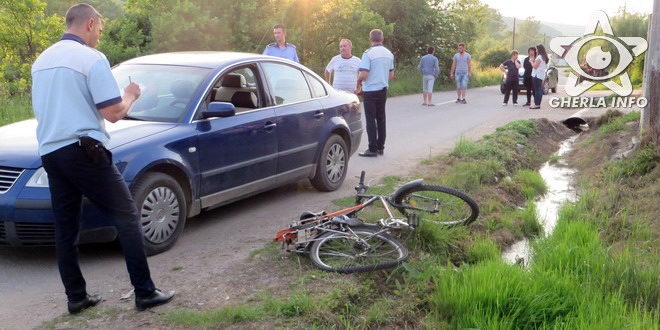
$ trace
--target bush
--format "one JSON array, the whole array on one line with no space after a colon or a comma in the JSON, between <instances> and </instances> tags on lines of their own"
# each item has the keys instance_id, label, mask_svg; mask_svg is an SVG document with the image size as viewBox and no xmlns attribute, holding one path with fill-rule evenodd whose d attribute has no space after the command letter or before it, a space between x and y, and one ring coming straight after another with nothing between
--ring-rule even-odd
<instances>
[{"instance_id":1,"label":"bush","mask_svg":"<svg viewBox=\"0 0 660 330\"><path fill-rule=\"evenodd\" d=\"M484 68L493 67L498 67L502 63L511 57L510 54L511 51L504 48L497 48L495 49L491 49L485 52L479 59L482 67Z\"/></svg>"}]
</instances>

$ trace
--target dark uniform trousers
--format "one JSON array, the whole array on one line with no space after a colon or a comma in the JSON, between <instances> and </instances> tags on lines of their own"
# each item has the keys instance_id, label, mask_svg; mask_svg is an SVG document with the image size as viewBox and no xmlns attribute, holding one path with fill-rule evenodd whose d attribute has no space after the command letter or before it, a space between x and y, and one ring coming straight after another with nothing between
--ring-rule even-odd
<instances>
[{"instance_id":1,"label":"dark uniform trousers","mask_svg":"<svg viewBox=\"0 0 660 330\"><path fill-rule=\"evenodd\" d=\"M56 249L59 270L69 301L79 301L86 297L86 283L80 269L77 243L83 194L97 207L111 216L117 229L129 276L137 297L146 297L153 293L155 286L151 278L146 256L144 251L143 234L138 221L139 215L127 186L117 168L112 162L112 155L104 149L107 157L96 163L91 160L77 142L40 157L48 176L53 210L55 215Z\"/></svg>"},{"instance_id":2,"label":"dark uniform trousers","mask_svg":"<svg viewBox=\"0 0 660 330\"><path fill-rule=\"evenodd\" d=\"M368 138L368 147L370 151L375 152L384 150L384 147L386 135L386 116L385 109L387 97L387 88L377 91L363 92L363 100L365 113L366 127Z\"/></svg>"}]
</instances>

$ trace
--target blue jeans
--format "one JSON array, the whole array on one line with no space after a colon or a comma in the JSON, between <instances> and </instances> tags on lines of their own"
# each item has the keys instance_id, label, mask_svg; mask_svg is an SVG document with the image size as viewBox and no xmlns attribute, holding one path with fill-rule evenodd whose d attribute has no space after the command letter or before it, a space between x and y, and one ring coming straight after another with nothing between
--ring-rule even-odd
<instances>
[{"instance_id":1,"label":"blue jeans","mask_svg":"<svg viewBox=\"0 0 660 330\"><path fill-rule=\"evenodd\" d=\"M151 278L143 243L143 234L138 221L139 215L134 202L123 178L111 160L111 154L107 152L108 158L95 165L83 150L75 143L42 156L42 163L48 175L52 206L55 215L56 253L61 278L69 301L79 301L86 297L86 283L80 269L77 242L80 224L80 217L83 194L100 210L111 215L118 232L128 272L137 297L146 297L153 293L155 286Z\"/></svg>"},{"instance_id":2,"label":"blue jeans","mask_svg":"<svg viewBox=\"0 0 660 330\"><path fill-rule=\"evenodd\" d=\"M381 91L365 92L363 93L366 127L368 138L368 146L370 151L375 152L379 150L384 150L384 146L386 135L386 119L385 108L387 97L387 88L383 88Z\"/></svg>"},{"instance_id":3,"label":"blue jeans","mask_svg":"<svg viewBox=\"0 0 660 330\"><path fill-rule=\"evenodd\" d=\"M543 94L543 80L535 77L532 77L533 81L534 93L533 97L534 99L534 103L536 106L540 106Z\"/></svg>"},{"instance_id":4,"label":"blue jeans","mask_svg":"<svg viewBox=\"0 0 660 330\"><path fill-rule=\"evenodd\" d=\"M455 72L456 87L460 90L466 90L468 86L468 72Z\"/></svg>"},{"instance_id":5,"label":"blue jeans","mask_svg":"<svg viewBox=\"0 0 660 330\"><path fill-rule=\"evenodd\" d=\"M431 75L423 75L422 83L423 91L423 92L432 93L435 79L435 76Z\"/></svg>"}]
</instances>

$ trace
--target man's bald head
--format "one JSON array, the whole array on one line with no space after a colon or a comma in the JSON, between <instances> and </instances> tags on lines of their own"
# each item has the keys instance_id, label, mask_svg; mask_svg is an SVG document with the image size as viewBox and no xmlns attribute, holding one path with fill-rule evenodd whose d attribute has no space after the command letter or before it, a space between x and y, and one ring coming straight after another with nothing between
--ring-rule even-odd
<instances>
[{"instance_id":1,"label":"man's bald head","mask_svg":"<svg viewBox=\"0 0 660 330\"><path fill-rule=\"evenodd\" d=\"M66 25L67 29L74 28L86 23L89 19L93 19L96 23L102 23L102 19L103 17L95 8L88 4L84 3L81 3L76 5L71 6L67 11L66 16Z\"/></svg>"}]
</instances>

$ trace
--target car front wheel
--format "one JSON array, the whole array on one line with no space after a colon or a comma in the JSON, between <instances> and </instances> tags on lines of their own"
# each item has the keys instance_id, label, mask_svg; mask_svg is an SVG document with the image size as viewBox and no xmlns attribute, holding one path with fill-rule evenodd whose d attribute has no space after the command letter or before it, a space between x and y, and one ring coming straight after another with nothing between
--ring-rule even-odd
<instances>
[{"instance_id":1,"label":"car front wheel","mask_svg":"<svg viewBox=\"0 0 660 330\"><path fill-rule=\"evenodd\" d=\"M137 182L132 191L140 217L139 221L144 234L144 247L147 255L154 255L165 251L172 247L183 230L187 216L187 207L183 191L177 181L168 175L161 173L148 173Z\"/></svg>"},{"instance_id":2,"label":"car front wheel","mask_svg":"<svg viewBox=\"0 0 660 330\"><path fill-rule=\"evenodd\" d=\"M333 191L339 188L343 182L346 175L349 156L346 143L342 137L332 134L325 143L317 162L317 167L315 176L310 180L313 186L320 191Z\"/></svg>"}]
</instances>

